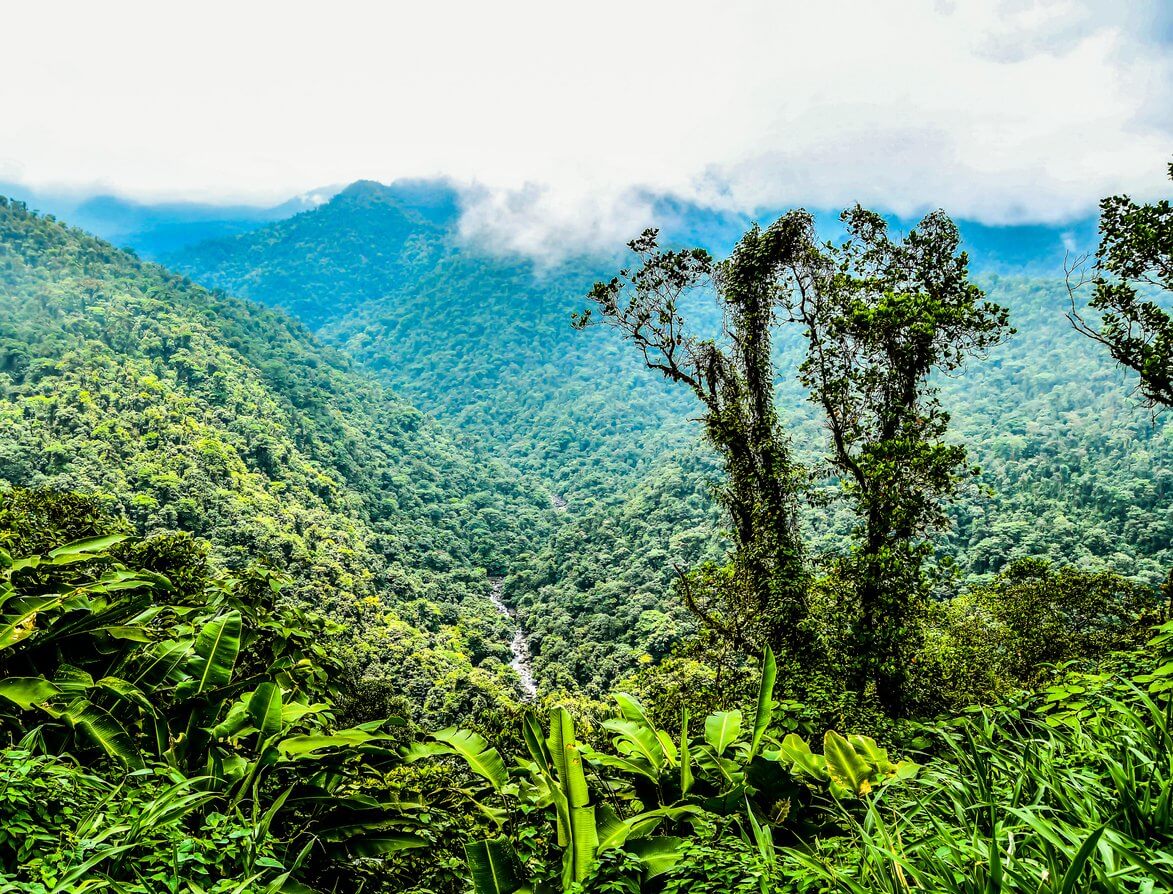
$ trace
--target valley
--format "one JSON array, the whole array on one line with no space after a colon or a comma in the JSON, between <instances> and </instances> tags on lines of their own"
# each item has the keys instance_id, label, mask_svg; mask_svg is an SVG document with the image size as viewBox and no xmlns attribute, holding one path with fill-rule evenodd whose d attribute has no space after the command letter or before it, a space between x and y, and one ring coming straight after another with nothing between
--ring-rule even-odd
<instances>
[{"instance_id":1,"label":"valley","mask_svg":"<svg viewBox=\"0 0 1173 894\"><path fill-rule=\"evenodd\" d=\"M1173 4L1166 0L910 0L378 3L107 0L101 3L5 3L0 18L0 841L0 894L1173 894Z\"/></svg>"},{"instance_id":2,"label":"valley","mask_svg":"<svg viewBox=\"0 0 1173 894\"><path fill-rule=\"evenodd\" d=\"M710 511L709 496L717 476L710 453L698 443L693 402L600 331L572 332L569 316L583 308L590 281L608 273L601 261L541 270L520 259L494 258L463 242L456 226L458 199L444 184L383 185L360 181L316 209L239 236L190 246L167 261L199 282L291 311L329 342L475 446L489 451L570 510L529 568L512 569L508 593L531 637L538 676L599 693L636 667L644 654L658 660L696 628L673 594L676 566L689 567L721 550L722 524ZM1071 329L1061 311L1067 296L1057 267L1045 277L997 275L1000 253L992 249L981 280L992 296L1009 307L1016 334L984 361L941 383L944 402L983 473L963 494L938 548L964 578L985 579L1019 557L1039 556L1062 562L1103 563L1139 579L1157 583L1172 558L1173 519L1153 513L1169 487L1169 436L1165 423L1130 404L1112 363ZM815 457L827 442L815 408L791 375L780 378L777 391L799 456ZM832 553L851 520L834 504L806 514L821 550ZM781 369L797 367L798 343L783 336L777 347ZM698 301L693 315L712 332L721 326L712 306ZM716 236L720 228L693 222L678 229ZM1054 255L1041 248L1036 264L1054 264ZM1087 418L1074 415L1075 407L1095 407ZM1124 479L1105 472L1126 467Z\"/></svg>"},{"instance_id":3,"label":"valley","mask_svg":"<svg viewBox=\"0 0 1173 894\"><path fill-rule=\"evenodd\" d=\"M534 679L526 632L518 623L514 611L501 600L504 578L490 578L491 591L490 599L496 609L515 628L510 644L512 656L510 667L517 673L524 698L529 701L535 698L538 690Z\"/></svg>"}]
</instances>

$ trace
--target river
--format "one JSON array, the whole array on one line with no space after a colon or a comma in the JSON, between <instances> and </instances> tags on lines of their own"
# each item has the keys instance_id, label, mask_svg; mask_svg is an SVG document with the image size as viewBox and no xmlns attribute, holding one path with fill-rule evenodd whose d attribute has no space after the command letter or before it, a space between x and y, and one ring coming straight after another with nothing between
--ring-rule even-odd
<instances>
[{"instance_id":1,"label":"river","mask_svg":"<svg viewBox=\"0 0 1173 894\"><path fill-rule=\"evenodd\" d=\"M510 646L512 655L511 666L519 676L525 700L529 701L536 697L537 689L532 670L530 653L525 633L514 612L502 600L503 578L490 577L491 588L490 599L497 610L514 624L514 633Z\"/></svg>"}]
</instances>

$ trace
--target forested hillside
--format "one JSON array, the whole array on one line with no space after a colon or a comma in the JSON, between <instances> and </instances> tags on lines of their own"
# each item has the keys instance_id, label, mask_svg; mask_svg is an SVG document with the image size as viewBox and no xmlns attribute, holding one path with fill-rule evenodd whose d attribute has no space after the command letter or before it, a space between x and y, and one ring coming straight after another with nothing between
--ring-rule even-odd
<instances>
[{"instance_id":1,"label":"forested hillside","mask_svg":"<svg viewBox=\"0 0 1173 894\"><path fill-rule=\"evenodd\" d=\"M174 257L178 267L198 279L296 312L320 333L425 408L454 423L570 504L567 526L516 583L522 619L534 632L536 660L551 680L569 675L602 688L644 656L661 657L679 629L692 624L672 596L675 563L686 567L715 549L718 538L706 517L713 474L689 424L695 405L599 331L570 332L569 315L581 308L592 271L581 266L539 270L524 261L490 258L459 241L443 197L365 182L351 186L326 206L248 234L196 246ZM986 275L981 280L992 299L1008 307L1016 335L941 384L943 407L953 415L952 436L964 440L982 473L966 488L937 547L964 578L983 578L1021 557L1106 566L1150 583L1162 577L1169 561L1173 521L1164 499L1173 465L1167 425L1134 405L1113 362L1073 330L1064 315L1068 297L1062 280ZM793 373L779 379L779 401L800 458L821 453L827 436ZM805 518L831 555L851 523L840 505L813 507ZM783 330L778 343L780 369L797 369L799 336ZM721 320L712 305L694 308L693 318L716 333ZM993 262L1007 239L995 230L981 230ZM569 645L584 624L607 632L585 645Z\"/></svg>"},{"instance_id":2,"label":"forested hillside","mask_svg":"<svg viewBox=\"0 0 1173 894\"><path fill-rule=\"evenodd\" d=\"M7 200L0 214L0 485L91 493L134 532L186 530L208 539L216 562L231 569L261 559L292 574L287 596L348 623L347 649L376 677L394 668L399 686L439 713L448 711L442 686L428 703L433 684L459 667L467 684L472 667L491 657L488 671L510 690L506 626L489 604L487 576L513 566L515 556L539 547L550 512L544 498L503 467L456 445L430 418L386 391L284 314L207 291ZM400 658L418 668L403 678Z\"/></svg>"},{"instance_id":3,"label":"forested hillside","mask_svg":"<svg viewBox=\"0 0 1173 894\"><path fill-rule=\"evenodd\" d=\"M402 190L365 181L351 185L323 208L232 239L203 243L175 255L169 263L199 281L268 304L286 308L425 408L500 451L500 455L545 483L552 493L576 505L589 498L612 500L653 457L688 439L678 423L687 412L687 402L652 380L613 343L597 335L574 337L566 322L590 284L592 270L554 270L538 276L528 262L493 259L461 248L452 227L455 217L450 194Z\"/></svg>"}]
</instances>

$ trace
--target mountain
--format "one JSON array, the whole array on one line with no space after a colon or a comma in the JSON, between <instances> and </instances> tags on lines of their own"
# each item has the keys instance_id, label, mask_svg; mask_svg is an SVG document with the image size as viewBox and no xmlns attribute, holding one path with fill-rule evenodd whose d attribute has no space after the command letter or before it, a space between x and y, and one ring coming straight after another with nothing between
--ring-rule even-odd
<instances>
[{"instance_id":1,"label":"mountain","mask_svg":"<svg viewBox=\"0 0 1173 894\"><path fill-rule=\"evenodd\" d=\"M554 496L574 504L590 499L613 499L617 478L631 483L666 446L686 444L691 437L682 424L689 407L687 397L647 377L640 364L603 332L572 333L567 322L593 280L591 271L567 267L539 274L528 261L495 259L462 246L455 229L456 217L429 213L437 201L420 202L418 194L362 180L344 190L325 206L250 233L194 246L169 258L169 264L204 283L290 312L376 372L414 402L499 451L502 458L541 481ZM617 390L625 396L618 403L610 399Z\"/></svg>"},{"instance_id":2,"label":"mountain","mask_svg":"<svg viewBox=\"0 0 1173 894\"><path fill-rule=\"evenodd\" d=\"M189 201L145 202L113 194L41 189L0 181L0 193L22 200L31 208L52 215L155 261L182 252L196 245L244 234L324 205L341 192L392 196L406 209L444 228L456 224L469 194L446 180L400 179L389 185L360 180L346 188L331 186L311 189L276 205L220 204ZM995 225L964 219L957 219L975 268L984 272L1051 275L1060 272L1070 259L1093 251L1097 243L1097 215L1091 215L1055 224L1030 223ZM719 255L726 253L751 223L769 223L788 209L762 207L751 213L734 213L669 196L650 194L639 196L650 210L649 224L658 227L669 241L686 245L700 245ZM842 233L837 210L813 209L821 233L833 238ZM888 214L887 219L894 228L906 231L915 225L917 217ZM578 255L570 246L569 256Z\"/></svg>"},{"instance_id":3,"label":"mountain","mask_svg":"<svg viewBox=\"0 0 1173 894\"><path fill-rule=\"evenodd\" d=\"M81 232L31 212L19 201L0 201L0 487L48 487L94 494L141 533L183 529L208 539L217 562L230 569L258 559L291 571L289 597L346 621L348 633L341 645L361 672L398 674L397 686L438 717L448 717L462 689L516 692L516 679L507 668L509 629L490 603L487 575L501 573L542 543L551 513L544 496L492 460L456 444L434 420L399 398L285 314L206 290Z\"/></svg>"},{"instance_id":4,"label":"mountain","mask_svg":"<svg viewBox=\"0 0 1173 894\"><path fill-rule=\"evenodd\" d=\"M205 284L287 310L314 328L346 312L353 305L382 296L418 274L417 263L426 265L428 248L444 234L443 223L404 203L395 192L363 180L347 187L316 213L301 214L255 231L227 239L204 242L192 251L209 274L204 279ZM357 263L361 271L340 281L332 275L339 267ZM323 242L320 236L329 231L331 238Z\"/></svg>"},{"instance_id":5,"label":"mountain","mask_svg":"<svg viewBox=\"0 0 1173 894\"><path fill-rule=\"evenodd\" d=\"M1091 214L1060 224L1015 224L993 225L962 218L956 220L974 271L986 274L1051 276L1062 275L1065 264L1082 255L1093 253L1098 243L1098 215ZM688 202L659 198L652 202L655 223L669 241L683 245L703 247L718 256L725 256L749 226L754 223L766 226L786 212L786 208L762 208L751 214L737 214L699 207ZM846 234L837 211L811 208L821 238L837 239ZM884 214L893 231L907 232L917 224L919 217Z\"/></svg>"},{"instance_id":6,"label":"mountain","mask_svg":"<svg viewBox=\"0 0 1173 894\"><path fill-rule=\"evenodd\" d=\"M692 629L672 594L675 564L684 567L715 550L720 534L707 495L715 473L696 441L691 397L644 369L630 348L606 331L571 332L568 321L593 281L614 268L583 263L542 269L517 258L492 257L462 242L453 223L430 217L394 188L362 181L324 206L254 232L191 247L172 257L172 264L200 281L290 310L413 402L457 427L569 505L566 519L531 567L516 569L509 583L526 625L534 634L535 666L551 679L574 678L600 690L647 654L659 658ZM994 299L1009 307L1017 335L959 378L942 381L943 401L983 474L954 510L955 528L939 542L939 553L956 561L962 577L982 578L1022 556L1104 565L1145 580L1158 580L1172 559L1173 519L1163 509L1173 467L1169 427L1135 407L1110 360L1070 328L1062 313L1068 299L1060 275L1063 235L1054 229L968 227L986 265L979 278ZM812 460L823 451L825 437L817 415L792 377L778 385L798 454ZM808 524L820 548L835 553L850 519L840 506L812 512ZM739 224L726 219L722 235L689 209L678 208L666 217L668 231L732 240ZM1051 271L1047 277L997 274L1000 260ZM798 335L780 338L782 368L798 363ZM720 322L710 309L695 316L713 331Z\"/></svg>"}]
</instances>

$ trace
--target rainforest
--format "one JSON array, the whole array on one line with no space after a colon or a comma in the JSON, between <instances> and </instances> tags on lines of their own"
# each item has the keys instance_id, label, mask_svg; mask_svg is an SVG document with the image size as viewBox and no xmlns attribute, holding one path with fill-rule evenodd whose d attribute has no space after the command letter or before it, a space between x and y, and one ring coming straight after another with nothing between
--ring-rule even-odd
<instances>
[{"instance_id":1,"label":"rainforest","mask_svg":"<svg viewBox=\"0 0 1173 894\"><path fill-rule=\"evenodd\" d=\"M51 67L18 40L0 93L11 110L0 141L0 894L1156 894L1173 891L1173 171L1168 155L1168 13L1032 2L977 9L887 0L866 13L696 9L539 15L366 11L232 10L172 19L166 46L77 10L63 24L23 11L25 32L72 49ZM1090 78L1082 142L1043 89ZM875 33L924 54L951 97L875 46ZM71 116L39 113L92 77L112 103L69 101ZM213 66L208 47L236 48L232 71ZM808 62L828 83L781 82ZM833 67L803 31L845 50ZM470 41L482 31L514 52L492 54ZM538 34L559 52L526 63ZM933 126L897 126L912 111Z\"/></svg>"}]
</instances>

